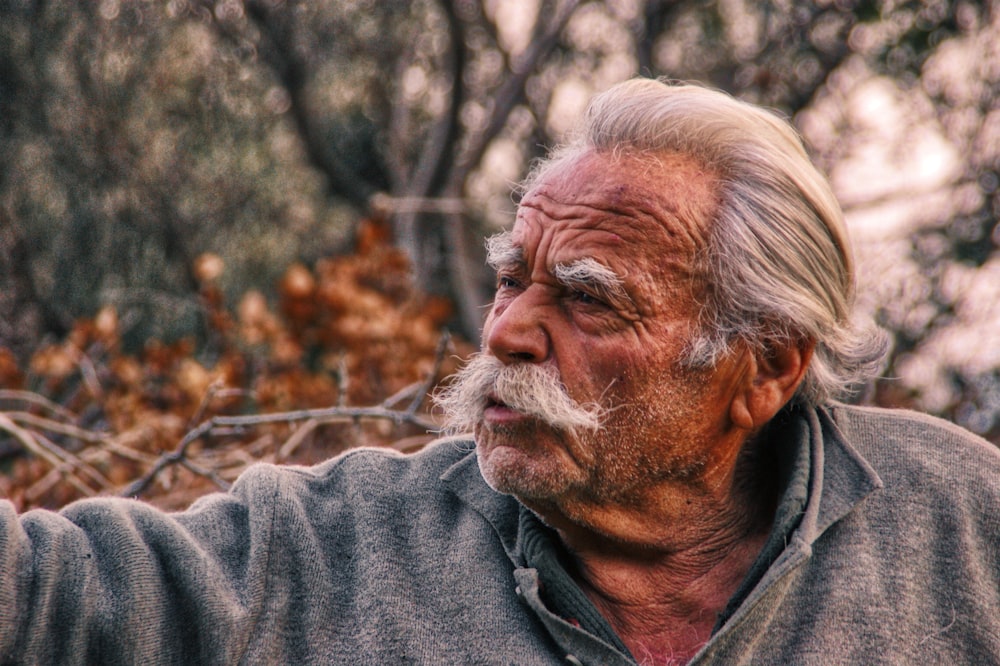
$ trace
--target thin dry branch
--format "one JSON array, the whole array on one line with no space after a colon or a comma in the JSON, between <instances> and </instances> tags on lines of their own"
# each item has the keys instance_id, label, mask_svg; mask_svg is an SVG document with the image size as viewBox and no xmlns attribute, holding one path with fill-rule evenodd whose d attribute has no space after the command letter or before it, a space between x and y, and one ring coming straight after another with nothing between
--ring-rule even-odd
<instances>
[{"instance_id":1,"label":"thin dry branch","mask_svg":"<svg viewBox=\"0 0 1000 666\"><path fill-rule=\"evenodd\" d=\"M51 490L55 485L64 480L68 481L83 497L91 497L95 495L95 492L84 484L77 478L71 474L66 474L66 470L62 466L52 468L48 473L33 484L25 491L25 497L30 501L34 502Z\"/></svg>"},{"instance_id":2,"label":"thin dry branch","mask_svg":"<svg viewBox=\"0 0 1000 666\"><path fill-rule=\"evenodd\" d=\"M321 423L314 419L309 419L298 428L295 431L281 446L276 456L276 462L282 462L290 457L300 445L316 428Z\"/></svg>"},{"instance_id":3,"label":"thin dry branch","mask_svg":"<svg viewBox=\"0 0 1000 666\"><path fill-rule=\"evenodd\" d=\"M0 414L0 430L5 431L14 437L24 448L47 462L54 467L60 467L63 461L59 458L51 453L37 441L33 433L19 426L5 414Z\"/></svg>"},{"instance_id":4,"label":"thin dry branch","mask_svg":"<svg viewBox=\"0 0 1000 666\"><path fill-rule=\"evenodd\" d=\"M440 372L441 367L446 354L449 350L453 350L452 339L449 331L444 329L439 339L435 351L435 361L432 369L425 379L423 383L416 392L412 401L405 413L414 417L426 397L430 392ZM385 402L382 405L387 406Z\"/></svg>"},{"instance_id":5,"label":"thin dry branch","mask_svg":"<svg viewBox=\"0 0 1000 666\"><path fill-rule=\"evenodd\" d=\"M39 435L35 439L39 445L61 461L57 469L64 470L70 473L80 472L104 490L110 489L112 485L105 476L88 463L68 451L60 447L43 436Z\"/></svg>"},{"instance_id":6,"label":"thin dry branch","mask_svg":"<svg viewBox=\"0 0 1000 666\"><path fill-rule=\"evenodd\" d=\"M41 484L46 488L64 478L85 496L92 496L95 492L72 473L74 468L87 468L89 475L107 488L106 480L95 470L67 452L63 451L43 438L20 427L4 414L0 414L0 429L9 433L23 445L25 449L52 465L52 471L35 485ZM45 490L37 490L34 486L28 489L28 497L34 497L39 495Z\"/></svg>"},{"instance_id":7,"label":"thin dry branch","mask_svg":"<svg viewBox=\"0 0 1000 666\"><path fill-rule=\"evenodd\" d=\"M12 421L21 425L29 425L39 431L55 433L67 436L83 442L92 443L100 443L109 439L106 433L87 430L82 428L25 412L7 412L3 414Z\"/></svg>"},{"instance_id":8,"label":"thin dry branch","mask_svg":"<svg viewBox=\"0 0 1000 666\"><path fill-rule=\"evenodd\" d=\"M215 483L221 490L228 490L231 485L217 474L215 470L204 468L188 459L182 459L178 463L190 471L198 475L209 479Z\"/></svg>"},{"instance_id":9,"label":"thin dry branch","mask_svg":"<svg viewBox=\"0 0 1000 666\"><path fill-rule=\"evenodd\" d=\"M39 394L29 391L5 389L0 389L0 400L17 401L39 406L51 412L68 421L75 421L76 418L74 414L61 405Z\"/></svg>"},{"instance_id":10,"label":"thin dry branch","mask_svg":"<svg viewBox=\"0 0 1000 666\"><path fill-rule=\"evenodd\" d=\"M338 407L311 409L247 416L216 416L202 423L187 434L173 451L163 454L149 471L124 489L120 495L132 497L141 494L162 470L186 459L191 444L206 436L216 434L221 430L229 432L233 429L242 430L251 427L270 424L315 420L319 423L373 419L391 420L398 425L409 423L430 430L437 429L437 424L420 415L377 406L375 407Z\"/></svg>"},{"instance_id":11,"label":"thin dry branch","mask_svg":"<svg viewBox=\"0 0 1000 666\"><path fill-rule=\"evenodd\" d=\"M344 421L358 423L363 420L389 420L397 425L412 424L433 432L439 425L417 411L439 375L446 352L451 346L450 334L445 330L438 342L434 365L428 376L418 387L415 395L405 410L392 409L392 405L400 399L400 393L395 394L378 406L364 407L352 407L341 405L326 408L310 409L255 415L229 416L216 416L204 421L187 433L175 449L160 456L147 472L126 487L120 494L127 497L135 497L141 494L163 470L179 463L194 473L211 479L222 488L229 487L214 471L192 464L189 458L189 449L193 443L205 437L241 432L248 428L269 424L305 422L278 452L277 460L288 457L307 435L319 425ZM342 395L346 394L348 386L341 385ZM346 376L346 369L341 370L342 381Z\"/></svg>"}]
</instances>

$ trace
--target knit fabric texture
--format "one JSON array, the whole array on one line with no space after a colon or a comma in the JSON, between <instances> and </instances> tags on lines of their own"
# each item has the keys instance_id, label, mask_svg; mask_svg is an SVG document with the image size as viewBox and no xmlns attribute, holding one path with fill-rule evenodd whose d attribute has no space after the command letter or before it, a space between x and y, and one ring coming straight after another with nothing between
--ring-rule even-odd
<instances>
[{"instance_id":1,"label":"knit fabric texture","mask_svg":"<svg viewBox=\"0 0 1000 666\"><path fill-rule=\"evenodd\" d=\"M448 438L410 457L373 449L356 450L312 468L257 465L244 474L230 492L204 497L183 513L166 514L135 500L105 499L80 501L59 512L33 511L17 516L8 502L0 502L0 664L564 664L634 664L606 625L570 621L550 606L536 565L545 548L528 556L520 503L489 488L481 478L471 442ZM691 664L1000 664L1000 452L990 444L948 423L915 413L834 405L799 411L781 431L788 449L806 455L808 473L785 477L807 488L798 506L778 515L777 529L785 531L737 595L712 637Z\"/></svg>"}]
</instances>

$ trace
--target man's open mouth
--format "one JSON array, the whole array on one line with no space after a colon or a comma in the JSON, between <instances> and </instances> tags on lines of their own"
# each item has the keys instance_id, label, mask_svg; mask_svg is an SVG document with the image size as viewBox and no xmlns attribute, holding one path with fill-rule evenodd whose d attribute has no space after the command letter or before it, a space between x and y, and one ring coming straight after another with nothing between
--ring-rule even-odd
<instances>
[{"instance_id":1,"label":"man's open mouth","mask_svg":"<svg viewBox=\"0 0 1000 666\"><path fill-rule=\"evenodd\" d=\"M507 404L501 400L495 395L495 394L491 393L486 396L485 408L497 407L506 408L510 408Z\"/></svg>"},{"instance_id":2,"label":"man's open mouth","mask_svg":"<svg viewBox=\"0 0 1000 666\"><path fill-rule=\"evenodd\" d=\"M528 414L524 411L507 403L500 399L494 394L490 393L486 398L483 414L486 421L492 423L511 423L528 418Z\"/></svg>"}]
</instances>

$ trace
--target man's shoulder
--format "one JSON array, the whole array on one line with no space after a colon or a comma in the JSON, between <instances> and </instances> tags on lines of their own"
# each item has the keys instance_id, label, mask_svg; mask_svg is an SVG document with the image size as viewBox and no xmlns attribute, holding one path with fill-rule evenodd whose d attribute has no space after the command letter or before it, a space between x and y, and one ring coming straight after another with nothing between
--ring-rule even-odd
<instances>
[{"instance_id":1,"label":"man's shoulder","mask_svg":"<svg viewBox=\"0 0 1000 666\"><path fill-rule=\"evenodd\" d=\"M971 432L943 419L910 410L836 404L829 407L831 417L846 441L864 457L890 487L895 482L910 482L921 485L926 491L937 485L945 492L958 493L974 488L974 492L984 491L1000 499L1000 448Z\"/></svg>"},{"instance_id":2,"label":"man's shoulder","mask_svg":"<svg viewBox=\"0 0 1000 666\"><path fill-rule=\"evenodd\" d=\"M907 409L849 405L835 402L827 407L836 421L842 428L850 428L858 434L884 437L889 436L926 441L930 438L936 440L956 441L977 446L982 444L991 445L980 436L949 421L932 415Z\"/></svg>"},{"instance_id":3,"label":"man's shoulder","mask_svg":"<svg viewBox=\"0 0 1000 666\"><path fill-rule=\"evenodd\" d=\"M309 468L292 468L297 470L320 475L342 470L351 472L399 475L415 474L422 477L428 475L437 478L455 464L468 457L473 453L475 446L473 441L466 437L452 437L433 440L414 453L402 453L390 447L360 447L349 450L329 460Z\"/></svg>"},{"instance_id":4,"label":"man's shoulder","mask_svg":"<svg viewBox=\"0 0 1000 666\"><path fill-rule=\"evenodd\" d=\"M467 438L443 438L431 442L416 453L401 453L389 447L357 447L313 466L257 464L243 473L234 488L236 493L249 493L272 492L283 495L296 495L311 494L346 496L405 495L415 496L442 491L441 477L454 467L467 464L474 450L474 444Z\"/></svg>"},{"instance_id":5,"label":"man's shoulder","mask_svg":"<svg viewBox=\"0 0 1000 666\"><path fill-rule=\"evenodd\" d=\"M348 537L383 544L377 548L426 548L455 539L479 540L497 535L508 551L514 548L518 513L516 501L489 488L479 472L471 440L451 438L434 441L415 453L402 454L389 448L362 448L354 449L318 465L306 467L271 465L258 465L245 472L232 490L246 505L270 509L282 534L308 525L307 531L325 535L337 535L342 547Z\"/></svg>"}]
</instances>

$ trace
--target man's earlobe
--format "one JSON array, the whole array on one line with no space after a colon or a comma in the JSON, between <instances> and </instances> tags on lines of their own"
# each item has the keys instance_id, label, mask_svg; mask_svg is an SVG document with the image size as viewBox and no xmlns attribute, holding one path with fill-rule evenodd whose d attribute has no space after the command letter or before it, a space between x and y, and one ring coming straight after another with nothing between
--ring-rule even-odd
<instances>
[{"instance_id":1,"label":"man's earlobe","mask_svg":"<svg viewBox=\"0 0 1000 666\"><path fill-rule=\"evenodd\" d=\"M743 391L735 397L731 410L731 418L735 426L753 431L761 427L771 419L794 395L805 375L816 344L811 340L798 340L779 346L770 346L766 353L755 354L750 363L750 377Z\"/></svg>"}]
</instances>

